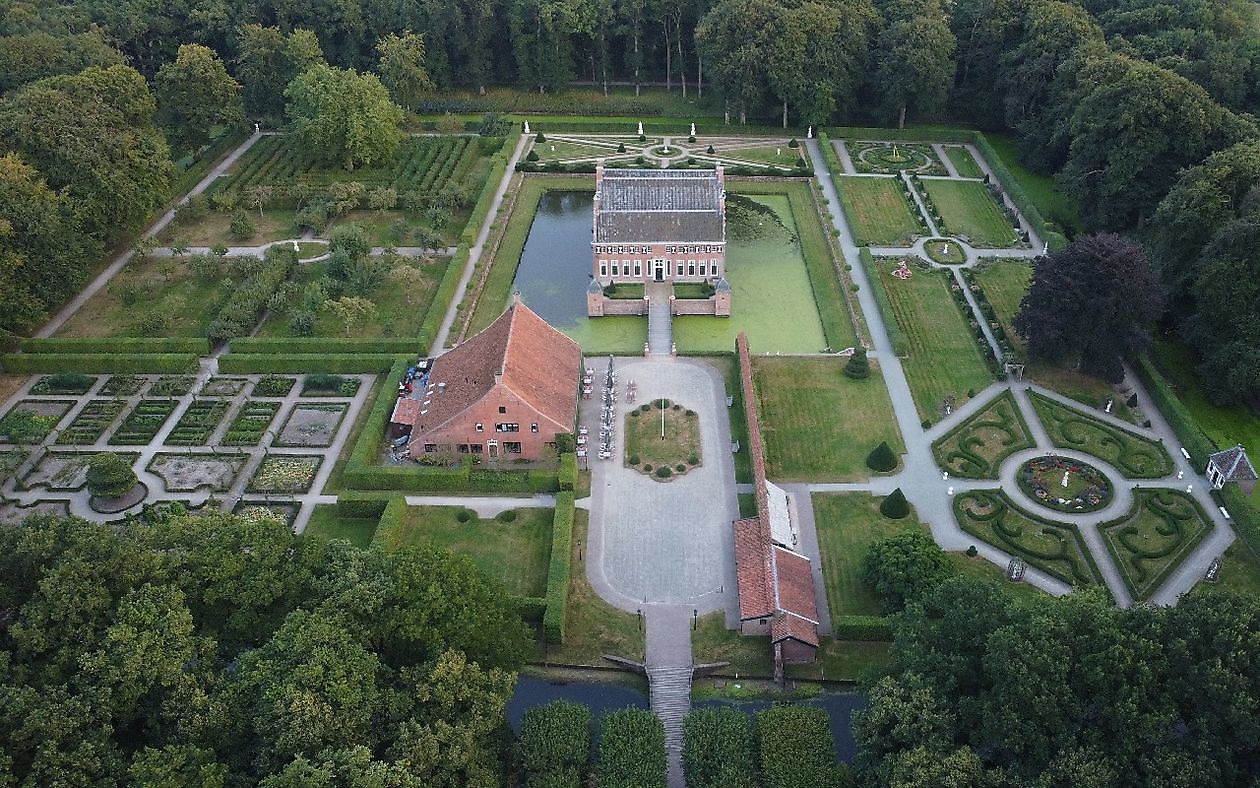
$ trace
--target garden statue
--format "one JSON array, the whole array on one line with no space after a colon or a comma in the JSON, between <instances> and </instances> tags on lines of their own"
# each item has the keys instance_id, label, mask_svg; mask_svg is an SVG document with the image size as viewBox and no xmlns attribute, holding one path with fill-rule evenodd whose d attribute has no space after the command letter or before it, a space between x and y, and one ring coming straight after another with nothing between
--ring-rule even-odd
<instances>
[{"instance_id":1,"label":"garden statue","mask_svg":"<svg viewBox=\"0 0 1260 788\"><path fill-rule=\"evenodd\" d=\"M637 126L637 133L640 137L644 134L643 123L640 121Z\"/></svg>"},{"instance_id":2,"label":"garden statue","mask_svg":"<svg viewBox=\"0 0 1260 788\"><path fill-rule=\"evenodd\" d=\"M1069 473L1071 472L1065 470L1061 484L1063 488L1067 488L1069 484Z\"/></svg>"},{"instance_id":3,"label":"garden statue","mask_svg":"<svg viewBox=\"0 0 1260 788\"><path fill-rule=\"evenodd\" d=\"M1042 255L1047 255L1048 253L1048 242L1044 242L1043 244L1043 248Z\"/></svg>"},{"instance_id":4,"label":"garden statue","mask_svg":"<svg viewBox=\"0 0 1260 788\"><path fill-rule=\"evenodd\" d=\"M298 240L294 239L292 241L293 250L295 253L299 253L299 244Z\"/></svg>"},{"instance_id":5,"label":"garden statue","mask_svg":"<svg viewBox=\"0 0 1260 788\"><path fill-rule=\"evenodd\" d=\"M813 137L812 129L812 125L810 125L807 130L807 139L812 139Z\"/></svg>"},{"instance_id":6,"label":"garden statue","mask_svg":"<svg viewBox=\"0 0 1260 788\"><path fill-rule=\"evenodd\" d=\"M254 124L255 128L255 134L261 133L260 132L260 126L257 122Z\"/></svg>"},{"instance_id":7,"label":"garden statue","mask_svg":"<svg viewBox=\"0 0 1260 788\"><path fill-rule=\"evenodd\" d=\"M695 124L693 121L690 125L690 136L694 137L696 133L696 129Z\"/></svg>"},{"instance_id":8,"label":"garden statue","mask_svg":"<svg viewBox=\"0 0 1260 788\"><path fill-rule=\"evenodd\" d=\"M524 120L524 129L523 133L526 135L530 135L530 128L528 120Z\"/></svg>"}]
</instances>

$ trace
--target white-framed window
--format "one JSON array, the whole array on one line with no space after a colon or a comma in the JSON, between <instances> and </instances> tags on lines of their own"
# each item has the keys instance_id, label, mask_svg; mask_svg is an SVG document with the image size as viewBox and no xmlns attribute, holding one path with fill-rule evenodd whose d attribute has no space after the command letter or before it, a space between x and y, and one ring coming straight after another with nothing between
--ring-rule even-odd
<instances>
[{"instance_id":1,"label":"white-framed window","mask_svg":"<svg viewBox=\"0 0 1260 788\"><path fill-rule=\"evenodd\" d=\"M484 428L482 423L477 423L476 422L475 427L476 432L483 432Z\"/></svg>"},{"instance_id":2,"label":"white-framed window","mask_svg":"<svg viewBox=\"0 0 1260 788\"><path fill-rule=\"evenodd\" d=\"M695 276L696 272L696 264L695 260L688 260L687 273L688 276Z\"/></svg>"},{"instance_id":3,"label":"white-framed window","mask_svg":"<svg viewBox=\"0 0 1260 788\"><path fill-rule=\"evenodd\" d=\"M534 433L538 433L539 431L539 427L537 423L532 423L531 426L531 432Z\"/></svg>"},{"instance_id":4,"label":"white-framed window","mask_svg":"<svg viewBox=\"0 0 1260 788\"><path fill-rule=\"evenodd\" d=\"M705 261L701 261L699 268L699 276L703 277L707 276L707 266Z\"/></svg>"},{"instance_id":5,"label":"white-framed window","mask_svg":"<svg viewBox=\"0 0 1260 788\"><path fill-rule=\"evenodd\" d=\"M640 259L636 259L635 258L634 263L636 270L638 269L641 264L642 261Z\"/></svg>"},{"instance_id":6,"label":"white-framed window","mask_svg":"<svg viewBox=\"0 0 1260 788\"><path fill-rule=\"evenodd\" d=\"M614 277L620 275L620 267L615 261L612 266L612 274Z\"/></svg>"},{"instance_id":7,"label":"white-framed window","mask_svg":"<svg viewBox=\"0 0 1260 788\"><path fill-rule=\"evenodd\" d=\"M642 277L641 265L640 261L636 260L634 264L634 277Z\"/></svg>"},{"instance_id":8,"label":"white-framed window","mask_svg":"<svg viewBox=\"0 0 1260 788\"><path fill-rule=\"evenodd\" d=\"M605 261L600 261L600 277L607 277L607 265Z\"/></svg>"}]
</instances>

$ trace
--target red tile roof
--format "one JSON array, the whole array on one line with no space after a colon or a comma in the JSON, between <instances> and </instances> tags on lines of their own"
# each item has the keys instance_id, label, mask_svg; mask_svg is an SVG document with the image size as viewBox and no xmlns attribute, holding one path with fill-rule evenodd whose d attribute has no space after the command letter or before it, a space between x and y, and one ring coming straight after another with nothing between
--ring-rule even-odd
<instances>
[{"instance_id":1,"label":"red tile roof","mask_svg":"<svg viewBox=\"0 0 1260 788\"><path fill-rule=\"evenodd\" d=\"M396 403L393 413L390 420L392 424L401 424L414 425L417 416L420 410L420 401L408 398L400 398Z\"/></svg>"},{"instance_id":2,"label":"red tile roof","mask_svg":"<svg viewBox=\"0 0 1260 788\"><path fill-rule=\"evenodd\" d=\"M558 430L567 431L573 428L577 407L577 385L582 363L581 347L550 325L518 300L488 327L438 358L429 377L429 390L422 395L421 408L413 423L419 432L437 429L459 415L491 391L498 381L550 420Z\"/></svg>"},{"instance_id":3,"label":"red tile roof","mask_svg":"<svg viewBox=\"0 0 1260 788\"><path fill-rule=\"evenodd\" d=\"M774 547L776 590L776 608L788 612L817 623L818 615L810 560L804 556L781 547Z\"/></svg>"},{"instance_id":4,"label":"red tile roof","mask_svg":"<svg viewBox=\"0 0 1260 788\"><path fill-rule=\"evenodd\" d=\"M772 644L791 638L816 648L820 645L814 623L790 613L779 613L771 620L770 639Z\"/></svg>"},{"instance_id":5,"label":"red tile roof","mask_svg":"<svg viewBox=\"0 0 1260 788\"><path fill-rule=\"evenodd\" d=\"M755 517L735 521L735 550L738 593L741 620L746 620L765 617L773 613L775 595L773 586L770 543L768 531L760 519Z\"/></svg>"}]
</instances>

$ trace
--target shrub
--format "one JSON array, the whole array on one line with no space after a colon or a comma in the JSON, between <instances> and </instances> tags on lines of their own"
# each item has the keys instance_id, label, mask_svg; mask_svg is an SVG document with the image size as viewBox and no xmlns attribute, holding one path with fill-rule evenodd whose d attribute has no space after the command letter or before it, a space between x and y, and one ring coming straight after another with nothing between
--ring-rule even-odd
<instances>
[{"instance_id":1,"label":"shrub","mask_svg":"<svg viewBox=\"0 0 1260 788\"><path fill-rule=\"evenodd\" d=\"M557 433L555 437L556 451L561 454L574 452L577 446L575 436L571 433Z\"/></svg>"},{"instance_id":2,"label":"shrub","mask_svg":"<svg viewBox=\"0 0 1260 788\"><path fill-rule=\"evenodd\" d=\"M685 463L680 463L675 466L675 470L679 473L683 473L688 469Z\"/></svg>"},{"instance_id":3,"label":"shrub","mask_svg":"<svg viewBox=\"0 0 1260 788\"><path fill-rule=\"evenodd\" d=\"M706 153L710 155L714 155L715 154L715 150L712 145L709 145L706 150Z\"/></svg>"},{"instance_id":4,"label":"shrub","mask_svg":"<svg viewBox=\"0 0 1260 788\"><path fill-rule=\"evenodd\" d=\"M546 142L546 138L543 132L539 131L535 137L535 143L542 143Z\"/></svg>"},{"instance_id":5,"label":"shrub","mask_svg":"<svg viewBox=\"0 0 1260 788\"><path fill-rule=\"evenodd\" d=\"M461 509L455 514L455 519L460 523L466 523L473 519L475 515L471 510L465 509Z\"/></svg>"},{"instance_id":6,"label":"shrub","mask_svg":"<svg viewBox=\"0 0 1260 788\"><path fill-rule=\"evenodd\" d=\"M664 727L660 719L647 709L625 708L607 713L602 717L599 753L599 785L603 788L665 788L667 773Z\"/></svg>"},{"instance_id":7,"label":"shrub","mask_svg":"<svg viewBox=\"0 0 1260 788\"><path fill-rule=\"evenodd\" d=\"M537 162L540 158L537 152L532 149L526 156L526 160L530 162Z\"/></svg>"},{"instance_id":8,"label":"shrub","mask_svg":"<svg viewBox=\"0 0 1260 788\"><path fill-rule=\"evenodd\" d=\"M667 466L663 465L656 468L655 475L660 478L667 478L672 476L673 471Z\"/></svg>"},{"instance_id":9,"label":"shrub","mask_svg":"<svg viewBox=\"0 0 1260 788\"><path fill-rule=\"evenodd\" d=\"M881 607L885 613L897 612L935 588L952 573L951 566L946 555L927 533L919 531L907 531L872 544L863 560L860 575L862 582L873 590L880 599Z\"/></svg>"},{"instance_id":10,"label":"shrub","mask_svg":"<svg viewBox=\"0 0 1260 788\"><path fill-rule=\"evenodd\" d=\"M756 720L763 784L769 788L807 788L843 784L843 769L837 764L828 714L824 709L812 706L778 705L757 713Z\"/></svg>"},{"instance_id":11,"label":"shrub","mask_svg":"<svg viewBox=\"0 0 1260 788\"><path fill-rule=\"evenodd\" d=\"M563 643L570 579L574 513L574 495L570 490L557 493L553 521L553 529L546 595L547 602L544 617L544 632L548 642Z\"/></svg>"},{"instance_id":12,"label":"shrub","mask_svg":"<svg viewBox=\"0 0 1260 788\"><path fill-rule=\"evenodd\" d=\"M854 379L864 379L870 376L869 362L866 349L860 345L855 350L854 354L850 357L844 368L844 374L848 377Z\"/></svg>"},{"instance_id":13,"label":"shrub","mask_svg":"<svg viewBox=\"0 0 1260 788\"><path fill-rule=\"evenodd\" d=\"M256 228L248 215L243 212L237 212L231 219L229 230L233 237L238 240L243 240L251 237L255 234Z\"/></svg>"},{"instance_id":14,"label":"shrub","mask_svg":"<svg viewBox=\"0 0 1260 788\"><path fill-rule=\"evenodd\" d=\"M566 700L558 700L529 710L523 717L519 741L519 749L527 785L563 785L551 775L571 773L582 780L589 765L592 728L592 716L589 707Z\"/></svg>"},{"instance_id":15,"label":"shrub","mask_svg":"<svg viewBox=\"0 0 1260 788\"><path fill-rule=\"evenodd\" d=\"M518 516L518 512L515 510L506 510L497 514L495 519L499 522L504 523L510 523L515 521Z\"/></svg>"},{"instance_id":16,"label":"shrub","mask_svg":"<svg viewBox=\"0 0 1260 788\"><path fill-rule=\"evenodd\" d=\"M970 545L965 552L968 557L977 557L978 553L977 547L974 545Z\"/></svg>"},{"instance_id":17,"label":"shrub","mask_svg":"<svg viewBox=\"0 0 1260 788\"><path fill-rule=\"evenodd\" d=\"M345 380L343 376L337 374L321 373L316 373L307 375L303 387L303 392L320 391L335 391L339 389Z\"/></svg>"},{"instance_id":18,"label":"shrub","mask_svg":"<svg viewBox=\"0 0 1260 788\"><path fill-rule=\"evenodd\" d=\"M866 462L869 468L877 472L884 473L892 471L897 466L897 458L888 444L884 441L874 448L868 455Z\"/></svg>"},{"instance_id":19,"label":"shrub","mask_svg":"<svg viewBox=\"0 0 1260 788\"><path fill-rule=\"evenodd\" d=\"M799 147L799 141L795 138L791 138L787 146L794 149Z\"/></svg>"},{"instance_id":20,"label":"shrub","mask_svg":"<svg viewBox=\"0 0 1260 788\"><path fill-rule=\"evenodd\" d=\"M643 467L644 471L648 472L652 471L653 467L650 463L646 463Z\"/></svg>"},{"instance_id":21,"label":"shrub","mask_svg":"<svg viewBox=\"0 0 1260 788\"><path fill-rule=\"evenodd\" d=\"M120 498L134 488L139 481L130 464L114 452L105 452L93 456L88 465L86 486L91 496L105 498Z\"/></svg>"},{"instance_id":22,"label":"shrub","mask_svg":"<svg viewBox=\"0 0 1260 788\"><path fill-rule=\"evenodd\" d=\"M620 143L617 148L617 152L620 153L624 153L626 152L626 148L624 143Z\"/></svg>"},{"instance_id":23,"label":"shrub","mask_svg":"<svg viewBox=\"0 0 1260 788\"><path fill-rule=\"evenodd\" d=\"M687 462L691 465L699 465L699 457L695 454L691 454L688 458Z\"/></svg>"},{"instance_id":24,"label":"shrub","mask_svg":"<svg viewBox=\"0 0 1260 788\"><path fill-rule=\"evenodd\" d=\"M64 393L79 394L86 393L95 382L96 378L89 375L77 372L60 372L39 380L32 388L32 393Z\"/></svg>"},{"instance_id":25,"label":"shrub","mask_svg":"<svg viewBox=\"0 0 1260 788\"><path fill-rule=\"evenodd\" d=\"M752 718L738 709L727 707L694 709L683 721L682 763L689 788L753 788L758 785L755 776L755 742Z\"/></svg>"},{"instance_id":26,"label":"shrub","mask_svg":"<svg viewBox=\"0 0 1260 788\"><path fill-rule=\"evenodd\" d=\"M880 503L880 512L886 517L892 519L902 519L909 515L909 506L900 488L897 488Z\"/></svg>"}]
</instances>

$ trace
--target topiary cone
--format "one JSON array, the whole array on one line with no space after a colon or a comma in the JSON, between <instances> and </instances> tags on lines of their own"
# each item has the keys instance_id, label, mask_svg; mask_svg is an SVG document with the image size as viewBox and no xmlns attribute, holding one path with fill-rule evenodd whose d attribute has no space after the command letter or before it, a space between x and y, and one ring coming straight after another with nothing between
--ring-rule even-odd
<instances>
[{"instance_id":1,"label":"topiary cone","mask_svg":"<svg viewBox=\"0 0 1260 788\"><path fill-rule=\"evenodd\" d=\"M877 472L887 472L892 471L896 466L897 462L897 458L885 440L879 444L868 456L866 460L868 467Z\"/></svg>"},{"instance_id":2,"label":"topiary cone","mask_svg":"<svg viewBox=\"0 0 1260 788\"><path fill-rule=\"evenodd\" d=\"M853 379L863 379L868 377L870 373L867 351L864 347L859 346L855 350L854 354L850 357L844 369L844 374Z\"/></svg>"},{"instance_id":3,"label":"topiary cone","mask_svg":"<svg viewBox=\"0 0 1260 788\"><path fill-rule=\"evenodd\" d=\"M890 519L902 519L909 515L909 505L905 497L900 488L897 488L881 502L879 509L882 515Z\"/></svg>"}]
</instances>

